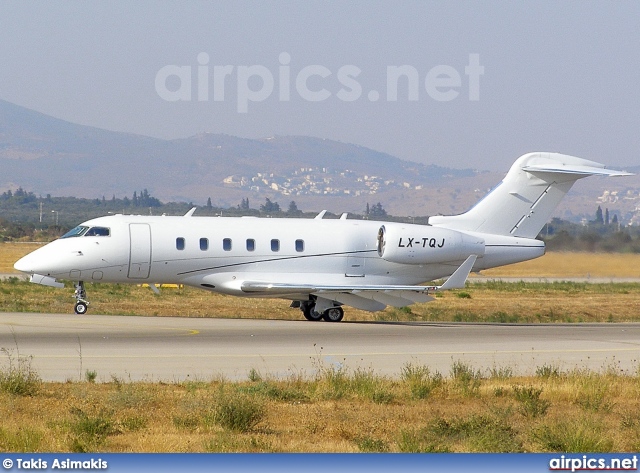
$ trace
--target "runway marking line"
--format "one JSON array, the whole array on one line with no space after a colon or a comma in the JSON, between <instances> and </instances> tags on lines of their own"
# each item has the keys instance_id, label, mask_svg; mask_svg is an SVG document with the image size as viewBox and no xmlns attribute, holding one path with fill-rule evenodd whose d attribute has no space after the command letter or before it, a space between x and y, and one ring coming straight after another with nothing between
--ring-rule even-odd
<instances>
[{"instance_id":1,"label":"runway marking line","mask_svg":"<svg viewBox=\"0 0 640 473\"><path fill-rule=\"evenodd\" d=\"M635 352L638 348L618 348L616 349L587 349L565 350L538 350L516 351L453 351L404 353L398 352L334 353L322 353L321 358L329 357L378 356L405 356L454 355L470 355L531 354L572 353L626 352ZM254 358L275 358L316 356L318 353L276 354L173 354L151 355L111 355L105 356L89 355L83 354L83 359L138 358ZM60 359L69 358L75 358L78 356L56 355L46 355L47 358L56 358ZM34 359L37 359L37 355L33 355Z\"/></svg>"}]
</instances>

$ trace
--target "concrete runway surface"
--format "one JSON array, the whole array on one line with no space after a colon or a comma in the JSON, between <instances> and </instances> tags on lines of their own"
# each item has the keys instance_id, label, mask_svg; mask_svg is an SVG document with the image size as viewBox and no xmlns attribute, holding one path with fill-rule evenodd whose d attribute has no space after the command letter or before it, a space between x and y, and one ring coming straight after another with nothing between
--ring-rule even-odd
<instances>
[{"instance_id":1,"label":"concrete runway surface","mask_svg":"<svg viewBox=\"0 0 640 473\"><path fill-rule=\"evenodd\" d=\"M348 322L336 323L297 321L163 317L150 317L16 313L0 313L0 347L13 355L32 356L32 364L45 381L81 380L86 370L97 370L99 381L109 381L113 375L127 381L143 380L177 382L189 379L209 380L221 376L229 380L246 380L252 367L262 374L282 378L298 372L310 377L319 369L343 366L350 370L358 368L371 369L377 374L399 377L404 363L424 364L448 377L453 361L460 360L484 371L493 367L511 367L516 374L534 374L537 367L547 364L566 370L576 367L600 370L607 365L631 372L637 370L640 357L640 324L591 324L513 325L507 324ZM6 367L9 357L4 352L0 356L0 365Z\"/></svg>"}]
</instances>

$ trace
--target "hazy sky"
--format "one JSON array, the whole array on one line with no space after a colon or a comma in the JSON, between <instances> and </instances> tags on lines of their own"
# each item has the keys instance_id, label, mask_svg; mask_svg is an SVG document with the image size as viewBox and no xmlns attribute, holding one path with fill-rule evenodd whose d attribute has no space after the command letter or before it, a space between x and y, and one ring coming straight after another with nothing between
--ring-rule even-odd
<instances>
[{"instance_id":1,"label":"hazy sky","mask_svg":"<svg viewBox=\"0 0 640 473\"><path fill-rule=\"evenodd\" d=\"M276 135L309 135L358 144L410 160L462 168L505 170L520 155L530 151L558 151L622 167L640 164L640 1L430 2L421 1L287 2L218 1L214 2L15 2L0 2L0 98L75 123L163 138L187 137L203 131L255 138Z\"/></svg>"}]
</instances>

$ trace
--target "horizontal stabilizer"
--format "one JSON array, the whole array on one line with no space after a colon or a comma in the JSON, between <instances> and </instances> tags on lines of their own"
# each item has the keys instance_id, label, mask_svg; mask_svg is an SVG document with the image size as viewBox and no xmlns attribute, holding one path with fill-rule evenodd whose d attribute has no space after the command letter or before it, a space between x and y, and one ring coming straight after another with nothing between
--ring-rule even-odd
<instances>
[{"instance_id":1,"label":"horizontal stabilizer","mask_svg":"<svg viewBox=\"0 0 640 473\"><path fill-rule=\"evenodd\" d=\"M608 169L601 167L575 165L569 166L561 164L535 164L533 165L529 165L522 168L525 171L533 173L551 173L570 174L587 177L593 175L597 175L613 177L626 176L630 176L634 175L625 171L620 171Z\"/></svg>"}]
</instances>

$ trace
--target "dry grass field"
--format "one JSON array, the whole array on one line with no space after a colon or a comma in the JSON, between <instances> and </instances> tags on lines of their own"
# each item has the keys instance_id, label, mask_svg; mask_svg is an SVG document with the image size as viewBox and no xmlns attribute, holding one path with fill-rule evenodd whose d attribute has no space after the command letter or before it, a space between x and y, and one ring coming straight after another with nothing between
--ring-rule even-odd
<instances>
[{"instance_id":1,"label":"dry grass field","mask_svg":"<svg viewBox=\"0 0 640 473\"><path fill-rule=\"evenodd\" d=\"M447 321L528 323L549 322L625 322L640 321L640 284L524 283L490 283L472 284L466 290L450 291L440 295L432 302L399 309L390 308L374 313L347 308L345 318L350 321ZM91 284L86 286L91 304L89 308L92 314L125 315L280 319L293 320L303 318L299 310L289 308L289 301L274 299L252 299L214 294L191 288L163 288L157 297L149 288L129 285ZM73 289L69 283L64 290L34 285L24 281L10 280L0 282L0 312L34 312L71 313L73 309Z\"/></svg>"},{"instance_id":2,"label":"dry grass field","mask_svg":"<svg viewBox=\"0 0 640 473\"><path fill-rule=\"evenodd\" d=\"M43 245L39 243L6 243L0 242L0 274L7 273L12 273L16 272L13 267L13 265L18 259Z\"/></svg>"},{"instance_id":3,"label":"dry grass field","mask_svg":"<svg viewBox=\"0 0 640 473\"><path fill-rule=\"evenodd\" d=\"M509 368L495 367L482 373L460 362L453 362L450 373L431 373L426 366L406 364L397 380L375 376L372 372L324 369L312 380L293 375L285 381L276 381L251 370L246 382L194 381L177 384L126 383L119 379L96 385L89 380L63 383L41 383L23 367L21 380L14 372L12 385L6 370L0 374L0 451L25 452L463 452L628 452L640 450L640 375L619 373L613 365L598 373L576 372L563 373L553 366L540 366L534 378L513 378Z\"/></svg>"},{"instance_id":4,"label":"dry grass field","mask_svg":"<svg viewBox=\"0 0 640 473\"><path fill-rule=\"evenodd\" d=\"M482 276L493 277L538 278L640 278L640 254L612 253L578 253L550 252L538 259L483 271Z\"/></svg>"}]
</instances>

